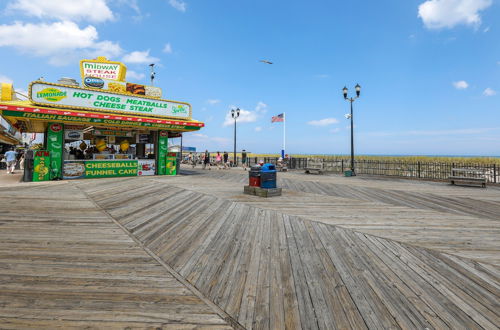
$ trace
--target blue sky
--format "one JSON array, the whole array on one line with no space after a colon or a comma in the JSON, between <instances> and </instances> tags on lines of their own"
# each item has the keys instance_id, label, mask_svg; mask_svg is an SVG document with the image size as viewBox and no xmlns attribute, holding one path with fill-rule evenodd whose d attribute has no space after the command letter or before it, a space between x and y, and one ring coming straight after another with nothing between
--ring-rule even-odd
<instances>
[{"instance_id":1,"label":"blue sky","mask_svg":"<svg viewBox=\"0 0 500 330\"><path fill-rule=\"evenodd\" d=\"M186 134L184 144L214 151L233 150L233 126L228 114L232 106L244 110L238 122L238 148L260 153L279 153L282 142L282 123L271 124L271 116L287 112L287 153L346 154L350 152L349 122L344 116L350 107L341 95L345 84L353 94L356 83L362 85L361 98L354 102L354 122L356 154L471 155L500 156L500 5L498 0L277 1L189 0L0 0L0 81L12 81L17 89L26 90L29 82L41 76L48 81L56 81L61 77L79 78L78 60L104 55L110 59L124 61L128 68L128 82L148 83L149 63L157 63L155 84L163 88L165 98L191 102L194 118L205 122L207 126L197 133ZM261 58L273 61L272 65L260 63Z\"/></svg>"}]
</instances>

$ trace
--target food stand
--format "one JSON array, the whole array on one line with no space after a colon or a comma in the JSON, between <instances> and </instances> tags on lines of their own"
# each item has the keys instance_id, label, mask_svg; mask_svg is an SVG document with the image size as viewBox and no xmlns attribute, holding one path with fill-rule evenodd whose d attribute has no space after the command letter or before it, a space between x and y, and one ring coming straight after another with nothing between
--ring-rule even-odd
<instances>
[{"instance_id":1,"label":"food stand","mask_svg":"<svg viewBox=\"0 0 500 330\"><path fill-rule=\"evenodd\" d=\"M22 132L45 133L44 150L50 154L50 163L45 162L44 168L48 168L49 176L38 174L36 178L65 179L176 174L168 168L168 138L170 134L196 131L204 127L203 123L192 119L192 111L190 103L162 99L162 90L158 87L135 84L126 82L126 67L122 63L110 61L103 57L92 60L84 60L80 61L81 85L72 79L64 78L55 83L38 80L29 84L29 101L16 100L11 84L1 84L3 89L8 90L9 85L12 91L12 98L4 97L9 93L3 93L0 103L0 112L7 121Z\"/></svg>"}]
</instances>

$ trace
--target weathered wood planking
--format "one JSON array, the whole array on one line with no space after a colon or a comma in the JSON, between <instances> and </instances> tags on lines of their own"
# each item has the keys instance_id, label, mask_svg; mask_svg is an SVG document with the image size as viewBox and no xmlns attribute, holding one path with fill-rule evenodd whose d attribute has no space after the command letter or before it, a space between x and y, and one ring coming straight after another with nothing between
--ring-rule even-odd
<instances>
[{"instance_id":1,"label":"weathered wood planking","mask_svg":"<svg viewBox=\"0 0 500 330\"><path fill-rule=\"evenodd\" d=\"M262 208L273 210L351 229L362 232L465 257L484 262L500 265L500 222L496 219L431 210L424 208L420 209L407 206L402 206L343 197L301 192L294 190L284 190L282 196L265 199L241 194L243 184L222 184L210 173L205 179L199 175L169 179L170 184L187 189L191 189L208 194ZM306 186L312 182L298 182L297 185ZM240 175L236 173L223 175L229 177ZM160 182L165 182L158 178L154 178Z\"/></svg>"},{"instance_id":2,"label":"weathered wood planking","mask_svg":"<svg viewBox=\"0 0 500 330\"><path fill-rule=\"evenodd\" d=\"M404 206L417 209L424 209L457 214L476 216L498 220L500 212L500 187L492 187L482 191L469 187L457 187L442 183L419 181L388 179L382 180L368 177L360 178L344 178L340 176L322 176L320 181L307 175L287 172L278 174L278 186L295 191L305 192L387 204L398 206ZM247 173L240 171L212 171L188 170L187 173L203 174L203 176L242 183L248 181Z\"/></svg>"},{"instance_id":3,"label":"weathered wood planking","mask_svg":"<svg viewBox=\"0 0 500 330\"><path fill-rule=\"evenodd\" d=\"M0 328L68 329L79 328L114 328L213 329L231 328L216 312L169 273L105 215L95 208L94 204L72 184L14 186L0 192L0 284Z\"/></svg>"},{"instance_id":4,"label":"weathered wood planking","mask_svg":"<svg viewBox=\"0 0 500 330\"><path fill-rule=\"evenodd\" d=\"M500 295L498 269L493 266L475 263L466 259L353 231L326 223L306 219L307 214L300 217L287 214L285 208L276 210L261 203L253 203L240 198L239 185L227 185L224 181L200 176L170 178L152 178L138 182L110 180L111 189L117 192L104 199L97 197L108 190L104 187L108 182L85 182L79 186L117 221L135 225L125 228L192 284L207 298L215 303L246 328L272 329L281 328L341 329L378 328L493 328L500 323L498 303ZM317 198L335 198L347 202L344 198L295 192L297 209L306 208ZM160 206L151 206L151 213L144 212L150 198L149 191L162 195ZM423 222L441 213L425 210L420 214ZM395 207L401 215L410 209L384 205L380 210ZM369 214L370 208L377 204L365 202L367 207L357 211ZM141 194L135 193L133 187L140 183ZM391 213L383 213L378 217L380 222ZM466 221L475 218L452 215ZM300 187L307 187L308 182L297 182ZM349 207L356 212L356 202Z\"/></svg>"}]
</instances>

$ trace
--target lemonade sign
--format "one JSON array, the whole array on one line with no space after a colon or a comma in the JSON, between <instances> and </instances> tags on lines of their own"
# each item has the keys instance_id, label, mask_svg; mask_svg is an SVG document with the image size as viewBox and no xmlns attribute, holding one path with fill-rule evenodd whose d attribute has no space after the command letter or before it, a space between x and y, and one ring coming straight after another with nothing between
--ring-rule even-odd
<instances>
[{"instance_id":1,"label":"lemonade sign","mask_svg":"<svg viewBox=\"0 0 500 330\"><path fill-rule=\"evenodd\" d=\"M67 95L67 91L62 91L56 88L44 88L44 89L36 93L36 97L39 98L47 100L45 101L54 102L58 102L65 98Z\"/></svg>"}]
</instances>

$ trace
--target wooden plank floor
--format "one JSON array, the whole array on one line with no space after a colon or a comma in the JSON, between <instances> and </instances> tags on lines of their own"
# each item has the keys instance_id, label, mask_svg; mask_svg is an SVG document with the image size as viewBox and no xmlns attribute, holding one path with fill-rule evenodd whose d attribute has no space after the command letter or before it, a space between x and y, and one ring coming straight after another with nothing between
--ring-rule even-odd
<instances>
[{"instance_id":1,"label":"wooden plank floor","mask_svg":"<svg viewBox=\"0 0 500 330\"><path fill-rule=\"evenodd\" d=\"M226 178L216 180L206 173L185 177L148 178L80 181L74 184L126 229L134 237L245 328L266 329L297 328L318 329L385 329L389 328L420 329L466 328L471 329L496 329L500 321L500 271L496 266L385 238L371 235L302 216L287 213L285 209L276 210L272 207L249 203L241 194L241 186L246 178L231 174ZM310 199L303 199L301 207L307 209ZM440 213L427 210L423 218ZM368 207L361 212L370 212Z\"/></svg>"},{"instance_id":2,"label":"wooden plank floor","mask_svg":"<svg viewBox=\"0 0 500 330\"><path fill-rule=\"evenodd\" d=\"M178 280L144 250L77 188L71 184L50 183L43 185L22 185L1 190L0 198L0 329L61 329L84 328L127 329L139 328L164 329L214 329L231 328L214 310Z\"/></svg>"},{"instance_id":3,"label":"wooden plank floor","mask_svg":"<svg viewBox=\"0 0 500 330\"><path fill-rule=\"evenodd\" d=\"M396 179L384 179L368 177L360 177L346 178L339 176L323 176L301 174L297 172L278 173L278 182L280 187L296 191L381 203L397 206L404 206L417 209L424 209L456 214L476 216L498 220L500 219L500 186L491 186L487 189L476 187L453 186L446 183L442 183ZM185 173L242 183L248 182L248 173L240 170L219 170L205 171L188 168Z\"/></svg>"},{"instance_id":4,"label":"wooden plank floor","mask_svg":"<svg viewBox=\"0 0 500 330\"><path fill-rule=\"evenodd\" d=\"M446 204L444 199L435 199L440 202L438 210L414 202L414 196L408 197L409 193L393 191L375 187L371 181L367 182L373 186L365 188L357 181L356 189L365 191L360 195L347 195L345 192L353 188L349 186L337 188L327 183L299 179L309 179L311 175L293 175L293 183L288 185L293 189L285 189L282 196L265 199L241 194L245 180L241 180L246 175L243 171L214 171L198 171L202 174L185 177L170 178L168 182L184 189L190 189L262 208L275 210L280 212L351 229L365 233L423 247L429 248L463 257L471 258L476 261L491 263L500 267L500 219L490 216L494 209L487 209L482 216L472 212L446 212L456 207L454 203ZM426 183L417 183L420 195L427 196L424 200L431 200L425 189ZM486 189L491 201L495 196L500 199L500 190ZM381 201L389 195L398 196L398 204ZM434 182L429 190L438 196ZM373 196L370 201L364 196ZM289 177L281 180L292 181ZM382 181L383 186L391 187ZM231 184L223 184L228 180ZM164 180L158 177L154 180ZM362 183L368 180L358 180ZM445 186L443 192L447 188L455 189ZM344 192L342 197L337 195Z\"/></svg>"}]
</instances>

